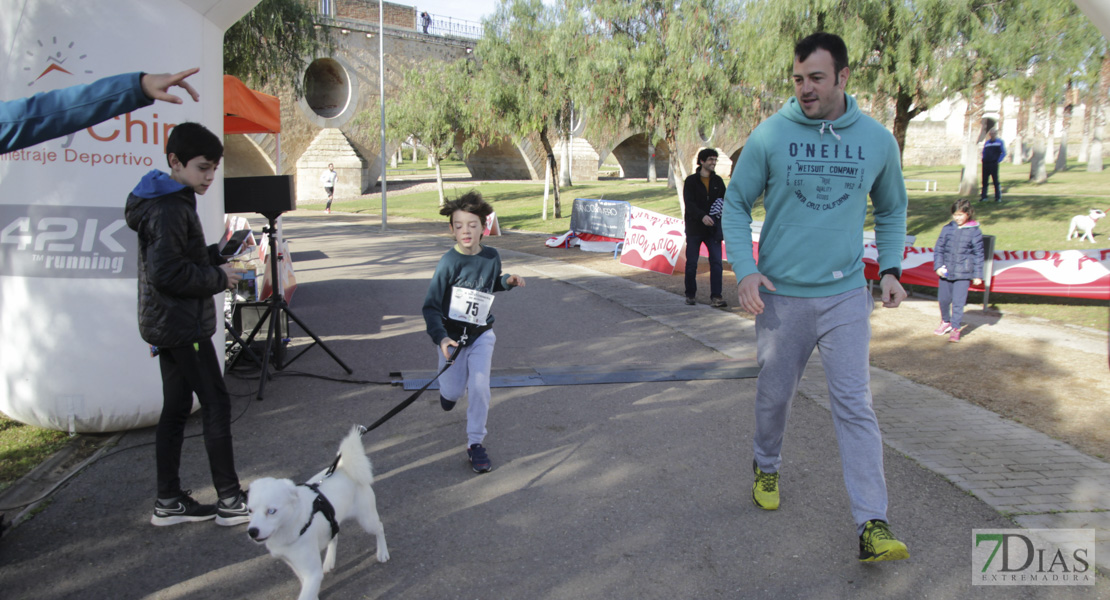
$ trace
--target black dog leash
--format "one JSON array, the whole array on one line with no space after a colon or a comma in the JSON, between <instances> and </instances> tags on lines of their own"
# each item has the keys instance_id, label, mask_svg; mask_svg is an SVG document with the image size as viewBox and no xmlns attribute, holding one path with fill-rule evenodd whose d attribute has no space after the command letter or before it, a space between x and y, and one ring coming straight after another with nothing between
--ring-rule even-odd
<instances>
[{"instance_id":1,"label":"black dog leash","mask_svg":"<svg viewBox=\"0 0 1110 600\"><path fill-rule=\"evenodd\" d=\"M368 427L363 427L360 436L364 435L380 426L395 416L409 406L433 384L447 369L451 367L462 349L470 342L471 338L464 328L463 333L451 356L440 371L422 387L392 409ZM324 477L332 476L338 466L342 454L337 454L336 458L326 471ZM492 327L487 325L475 330L474 340L480 335Z\"/></svg>"}]
</instances>

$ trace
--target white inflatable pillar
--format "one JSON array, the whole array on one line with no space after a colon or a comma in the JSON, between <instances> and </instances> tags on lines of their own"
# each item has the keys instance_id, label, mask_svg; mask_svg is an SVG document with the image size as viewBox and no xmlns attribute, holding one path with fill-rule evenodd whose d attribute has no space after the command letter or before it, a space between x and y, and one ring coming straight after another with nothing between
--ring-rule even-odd
<instances>
[{"instance_id":1,"label":"white inflatable pillar","mask_svg":"<svg viewBox=\"0 0 1110 600\"><path fill-rule=\"evenodd\" d=\"M70 135L0 157L0 411L17 420L42 427L79 432L107 432L156 424L163 403L159 368L137 331L137 237L124 223L123 207L130 191L145 173L154 168L168 171L164 151L165 135L176 122L196 121L223 136L222 49L224 31L251 9L259 0L99 0L95 2L61 2L54 0L0 0L0 99L8 100L128 72L175 72L199 65L201 72L188 79L202 97L194 103L182 89L170 89L186 101L180 105L159 102ZM223 186L220 177L207 194L198 198L198 210L210 244L222 234ZM222 349L224 335L221 324L214 339ZM218 300L218 316L223 314L222 294Z\"/></svg>"}]
</instances>

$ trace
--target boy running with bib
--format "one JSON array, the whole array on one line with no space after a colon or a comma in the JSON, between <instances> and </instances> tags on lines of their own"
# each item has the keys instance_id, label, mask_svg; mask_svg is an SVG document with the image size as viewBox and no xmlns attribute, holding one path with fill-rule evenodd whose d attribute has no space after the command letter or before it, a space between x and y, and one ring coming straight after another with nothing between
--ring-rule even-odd
<instances>
[{"instance_id":1,"label":"boy running with bib","mask_svg":"<svg viewBox=\"0 0 1110 600\"><path fill-rule=\"evenodd\" d=\"M467 421L467 459L475 472L482 473L492 470L491 462L483 445L490 400L489 376L496 336L492 329L494 317L491 311L494 293L525 285L524 277L502 273L500 256L495 249L481 245L486 218L494 211L478 191L472 191L453 201L448 201L439 213L450 218L450 229L457 244L440 259L431 281L422 310L429 336L438 347L438 368L442 369L456 347L462 346L453 364L439 378L441 408L451 411L465 392L468 396Z\"/></svg>"}]
</instances>

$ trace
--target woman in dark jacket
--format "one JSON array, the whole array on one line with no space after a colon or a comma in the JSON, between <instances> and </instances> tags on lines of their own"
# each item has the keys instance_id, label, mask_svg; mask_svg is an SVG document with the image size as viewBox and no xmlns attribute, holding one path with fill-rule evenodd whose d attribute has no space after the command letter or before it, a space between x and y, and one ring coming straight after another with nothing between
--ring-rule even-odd
<instances>
[{"instance_id":1,"label":"woman in dark jacket","mask_svg":"<svg viewBox=\"0 0 1110 600\"><path fill-rule=\"evenodd\" d=\"M951 209L953 220L942 228L934 249L934 269L939 277L938 296L942 321L934 333L938 335L950 333L949 342L959 342L961 323L970 284L982 285L984 255L982 235L979 225L974 219L974 209L967 199L956 200Z\"/></svg>"}]
</instances>

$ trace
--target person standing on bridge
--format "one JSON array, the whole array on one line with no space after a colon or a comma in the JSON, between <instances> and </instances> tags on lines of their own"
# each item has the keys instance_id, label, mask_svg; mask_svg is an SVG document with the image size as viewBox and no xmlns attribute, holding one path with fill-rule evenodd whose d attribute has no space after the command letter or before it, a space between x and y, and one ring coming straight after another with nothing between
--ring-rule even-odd
<instances>
[{"instance_id":1,"label":"person standing on bridge","mask_svg":"<svg viewBox=\"0 0 1110 600\"><path fill-rule=\"evenodd\" d=\"M737 277L740 306L756 316L758 374L755 407L753 503L764 510L778 510L781 451L790 407L806 365L815 347L820 349L845 482L859 538L859 560L866 562L909 558L906 545L894 537L887 522L887 499L881 434L873 408L869 379L870 315L875 305L865 280L863 230L869 194L873 208L883 306L896 308L907 295L899 282L905 236L907 199L897 143L883 126L861 112L854 98L844 93L849 74L847 49L840 36L817 32L799 41L794 48L793 78L796 96L753 131L739 158L725 196L723 225L728 257ZM758 247L758 262L752 257L752 206L762 194L766 214Z\"/></svg>"}]
</instances>

